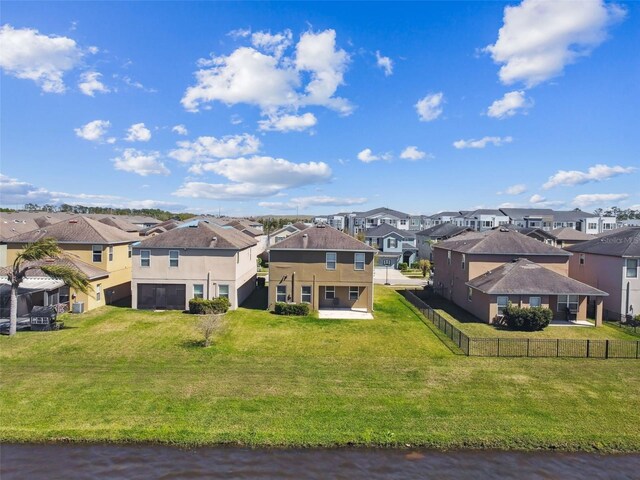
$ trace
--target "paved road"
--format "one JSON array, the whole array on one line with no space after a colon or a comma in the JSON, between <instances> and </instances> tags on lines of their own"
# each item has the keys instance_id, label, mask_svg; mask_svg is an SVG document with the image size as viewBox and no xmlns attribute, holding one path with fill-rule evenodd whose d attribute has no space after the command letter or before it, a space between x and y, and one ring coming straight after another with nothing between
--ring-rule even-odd
<instances>
[{"instance_id":1,"label":"paved road","mask_svg":"<svg viewBox=\"0 0 640 480\"><path fill-rule=\"evenodd\" d=\"M388 277L388 282L392 285L422 286L426 286L427 282L421 279L415 279L407 277L398 270L391 268L387 269L386 267L376 267L374 274L374 283L383 285Z\"/></svg>"}]
</instances>

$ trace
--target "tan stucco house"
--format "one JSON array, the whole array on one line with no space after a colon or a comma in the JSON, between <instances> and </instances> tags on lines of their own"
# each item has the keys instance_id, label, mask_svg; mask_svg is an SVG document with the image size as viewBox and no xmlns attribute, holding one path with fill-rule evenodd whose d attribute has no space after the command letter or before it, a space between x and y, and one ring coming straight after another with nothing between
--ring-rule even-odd
<instances>
[{"instance_id":1,"label":"tan stucco house","mask_svg":"<svg viewBox=\"0 0 640 480\"><path fill-rule=\"evenodd\" d=\"M502 310L510 303L521 306L543 306L551 309L555 319L585 320L588 316L588 305L591 300L596 323L602 323L602 300L607 294L603 291L568 277L571 253L506 228L482 232L469 232L433 245L434 257L434 290L487 323L492 323L502 315Z\"/></svg>"},{"instance_id":2,"label":"tan stucco house","mask_svg":"<svg viewBox=\"0 0 640 480\"><path fill-rule=\"evenodd\" d=\"M360 309L370 313L373 309L373 278L375 249L352 237L328 225L320 224L294 234L271 247L269 255L269 308L273 309L276 302L308 303L313 310L328 309Z\"/></svg>"},{"instance_id":3,"label":"tan stucco house","mask_svg":"<svg viewBox=\"0 0 640 480\"><path fill-rule=\"evenodd\" d=\"M618 320L623 316L630 315L634 316L640 313L640 227L631 227L566 248L573 254L569 262L569 273L571 277L605 291L609 294L604 301L605 315L607 319Z\"/></svg>"},{"instance_id":4,"label":"tan stucco house","mask_svg":"<svg viewBox=\"0 0 640 480\"><path fill-rule=\"evenodd\" d=\"M133 245L132 307L140 309L162 309L187 310L189 299L196 298L212 299L219 297L227 297L230 301L232 310L242 304L255 288L257 272L257 241L232 227L222 227L203 220L189 221L171 230L147 238Z\"/></svg>"}]
</instances>

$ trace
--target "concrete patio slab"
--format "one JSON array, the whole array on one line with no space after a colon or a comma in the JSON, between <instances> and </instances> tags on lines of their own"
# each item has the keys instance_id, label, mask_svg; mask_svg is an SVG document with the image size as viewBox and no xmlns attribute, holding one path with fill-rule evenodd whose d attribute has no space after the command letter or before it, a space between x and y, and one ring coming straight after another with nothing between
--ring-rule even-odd
<instances>
[{"instance_id":1,"label":"concrete patio slab","mask_svg":"<svg viewBox=\"0 0 640 480\"><path fill-rule=\"evenodd\" d=\"M374 319L372 314L363 310L339 309L318 309L318 315L320 319L334 319L357 320L370 320Z\"/></svg>"},{"instance_id":2,"label":"concrete patio slab","mask_svg":"<svg viewBox=\"0 0 640 480\"><path fill-rule=\"evenodd\" d=\"M564 321L566 320L552 320L548 326L561 327L595 327L594 324L584 320Z\"/></svg>"}]
</instances>

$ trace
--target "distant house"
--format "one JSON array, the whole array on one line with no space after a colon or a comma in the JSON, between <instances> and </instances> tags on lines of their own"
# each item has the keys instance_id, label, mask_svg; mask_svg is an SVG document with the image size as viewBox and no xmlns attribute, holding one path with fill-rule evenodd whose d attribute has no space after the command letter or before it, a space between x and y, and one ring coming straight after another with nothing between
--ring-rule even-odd
<instances>
[{"instance_id":1,"label":"distant house","mask_svg":"<svg viewBox=\"0 0 640 480\"><path fill-rule=\"evenodd\" d=\"M257 272L257 241L232 227L222 227L203 221L186 222L169 231L145 239L133 245L132 307L141 309L187 310L189 300L193 298L212 299L218 297L227 297L230 301L232 310L236 308L248 297L255 287Z\"/></svg>"},{"instance_id":2,"label":"distant house","mask_svg":"<svg viewBox=\"0 0 640 480\"><path fill-rule=\"evenodd\" d=\"M269 234L268 239L268 248L281 241L298 232L309 228L309 225L301 222L296 222L296 223L284 226L284 227Z\"/></svg>"},{"instance_id":3,"label":"distant house","mask_svg":"<svg viewBox=\"0 0 640 480\"><path fill-rule=\"evenodd\" d=\"M640 313L640 276L639 272L640 254L640 227L628 227L604 236L574 245L566 248L574 254L569 262L569 276L605 291L610 295L604 300L605 313L609 319L619 319L621 315L636 315Z\"/></svg>"},{"instance_id":4,"label":"distant house","mask_svg":"<svg viewBox=\"0 0 640 480\"><path fill-rule=\"evenodd\" d=\"M10 265L22 249L28 244L44 238L52 238L56 240L63 251L79 261L106 272L107 276L98 276L91 279L88 293L70 291L72 300L83 303L86 311L103 305L117 303L128 303L131 293L131 245L140 237L136 234L132 234L81 215L75 215L54 224L12 237L7 242L7 260Z\"/></svg>"},{"instance_id":5,"label":"distant house","mask_svg":"<svg viewBox=\"0 0 640 480\"><path fill-rule=\"evenodd\" d=\"M591 240L595 237L593 236L569 227L563 227L547 232L553 238L555 246L562 248L564 248Z\"/></svg>"},{"instance_id":6,"label":"distant house","mask_svg":"<svg viewBox=\"0 0 640 480\"><path fill-rule=\"evenodd\" d=\"M320 224L294 234L271 247L269 265L269 308L274 308L276 302L308 303L313 310L344 308L365 310L370 313L373 309L373 261L376 250L352 237L331 227Z\"/></svg>"},{"instance_id":7,"label":"distant house","mask_svg":"<svg viewBox=\"0 0 640 480\"><path fill-rule=\"evenodd\" d=\"M462 212L451 220L456 225L463 227L467 227L475 231L484 231L492 229L499 226L505 225L509 223L509 217L501 211L497 209L480 209L470 212Z\"/></svg>"},{"instance_id":8,"label":"distant house","mask_svg":"<svg viewBox=\"0 0 640 480\"><path fill-rule=\"evenodd\" d=\"M417 260L417 248L415 244L415 233L405 230L401 230L386 223L365 231L365 243L379 250L377 266L392 266L397 269L400 263L406 263L410 265Z\"/></svg>"},{"instance_id":9,"label":"distant house","mask_svg":"<svg viewBox=\"0 0 640 480\"><path fill-rule=\"evenodd\" d=\"M509 302L522 306L545 306L551 309L556 319L586 319L590 313L599 325L602 320L602 300L608 293L568 277L570 253L508 229L503 228L482 232L469 232L433 245L435 272L433 283L436 291L483 321L491 323L501 316L504 309ZM594 312L587 311L590 305Z\"/></svg>"},{"instance_id":10,"label":"distant house","mask_svg":"<svg viewBox=\"0 0 640 480\"><path fill-rule=\"evenodd\" d=\"M418 249L418 257L421 259L433 260L432 246L437 242L451 238L468 231L472 231L467 227L461 227L451 223L440 223L424 230L416 233L416 245Z\"/></svg>"}]
</instances>

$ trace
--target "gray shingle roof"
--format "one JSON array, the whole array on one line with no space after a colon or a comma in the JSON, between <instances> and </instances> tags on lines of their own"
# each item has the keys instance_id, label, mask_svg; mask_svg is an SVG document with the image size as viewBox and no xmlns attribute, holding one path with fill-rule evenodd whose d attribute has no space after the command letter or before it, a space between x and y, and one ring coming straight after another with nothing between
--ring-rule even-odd
<instances>
[{"instance_id":1,"label":"gray shingle roof","mask_svg":"<svg viewBox=\"0 0 640 480\"><path fill-rule=\"evenodd\" d=\"M163 233L148 238L135 245L136 248L197 248L242 250L257 244L256 240L232 227L222 227L203 221L198 221L188 222L178 227Z\"/></svg>"},{"instance_id":2,"label":"gray shingle roof","mask_svg":"<svg viewBox=\"0 0 640 480\"><path fill-rule=\"evenodd\" d=\"M621 257L640 257L640 227L630 227L603 237L597 238L565 248L572 252L596 254Z\"/></svg>"},{"instance_id":3,"label":"gray shingle roof","mask_svg":"<svg viewBox=\"0 0 640 480\"><path fill-rule=\"evenodd\" d=\"M11 238L11 243L32 243L43 238L53 238L58 242L64 244L112 244L131 243L139 239L138 235L125 232L117 228L83 216L77 215L43 228L36 229L16 236Z\"/></svg>"},{"instance_id":4,"label":"gray shingle roof","mask_svg":"<svg viewBox=\"0 0 640 480\"><path fill-rule=\"evenodd\" d=\"M437 219L444 216L455 217L459 216L462 213L459 211L444 211L432 215L427 218L436 219Z\"/></svg>"},{"instance_id":5,"label":"gray shingle roof","mask_svg":"<svg viewBox=\"0 0 640 480\"><path fill-rule=\"evenodd\" d=\"M316 225L300 232L294 234L272 246L271 250L289 249L330 251L335 250L366 251L372 251L377 252L377 250L354 238L332 227L323 225Z\"/></svg>"},{"instance_id":6,"label":"gray shingle roof","mask_svg":"<svg viewBox=\"0 0 640 480\"><path fill-rule=\"evenodd\" d=\"M529 260L523 258L501 266L469 281L465 284L486 294L503 295L574 295L607 296L607 293L583 283L555 272Z\"/></svg>"},{"instance_id":7,"label":"gray shingle roof","mask_svg":"<svg viewBox=\"0 0 640 480\"><path fill-rule=\"evenodd\" d=\"M414 238L416 233L408 231L399 229L389 224L384 223L376 227L366 230L365 235L367 237L383 237L394 233L399 236L403 238Z\"/></svg>"},{"instance_id":8,"label":"gray shingle roof","mask_svg":"<svg viewBox=\"0 0 640 480\"><path fill-rule=\"evenodd\" d=\"M384 207L380 207L378 208L363 212L355 212L357 217L360 218L376 215L381 213L385 214L389 214L397 217L402 219L405 218L409 218L410 216L409 214L395 210Z\"/></svg>"},{"instance_id":9,"label":"gray shingle roof","mask_svg":"<svg viewBox=\"0 0 640 480\"><path fill-rule=\"evenodd\" d=\"M508 229L498 228L499 229L490 230L483 232L470 232L459 235L455 237L433 245L434 248L440 248L464 253L475 254L502 255L514 255L519 256L542 255L570 256L571 254L563 250L517 232Z\"/></svg>"},{"instance_id":10,"label":"gray shingle roof","mask_svg":"<svg viewBox=\"0 0 640 480\"><path fill-rule=\"evenodd\" d=\"M501 208L500 210L506 215L513 219L518 219L532 217L549 217L553 216L553 210L551 209L520 208Z\"/></svg>"},{"instance_id":11,"label":"gray shingle roof","mask_svg":"<svg viewBox=\"0 0 640 480\"><path fill-rule=\"evenodd\" d=\"M563 227L550 231L549 233L552 237L558 240L575 241L587 241L593 239L594 237L585 233L569 227Z\"/></svg>"},{"instance_id":12,"label":"gray shingle roof","mask_svg":"<svg viewBox=\"0 0 640 480\"><path fill-rule=\"evenodd\" d=\"M554 222L558 222L577 221L581 219L588 218L594 218L599 216L597 215L579 210L573 210L571 211L553 211Z\"/></svg>"},{"instance_id":13,"label":"gray shingle roof","mask_svg":"<svg viewBox=\"0 0 640 480\"><path fill-rule=\"evenodd\" d=\"M27 272L27 277L42 277L49 276L36 266L43 264L50 265L58 265L70 267L75 270L82 272L90 280L107 277L109 276L109 272L105 270L82 261L75 255L67 253L60 257L52 259L48 259L42 262L24 262L23 265L26 266L34 267ZM0 276L7 276L10 272L12 267L8 266L0 269Z\"/></svg>"},{"instance_id":14,"label":"gray shingle roof","mask_svg":"<svg viewBox=\"0 0 640 480\"><path fill-rule=\"evenodd\" d=\"M464 232L469 230L469 228L460 226L450 223L446 223L442 224L439 224L416 233L417 236L426 236L439 239L444 238L449 238L460 234Z\"/></svg>"},{"instance_id":15,"label":"gray shingle roof","mask_svg":"<svg viewBox=\"0 0 640 480\"><path fill-rule=\"evenodd\" d=\"M463 216L466 218L472 218L478 215L488 215L501 216L505 216L505 214L501 211L497 209L478 209L470 212L468 212Z\"/></svg>"}]
</instances>

